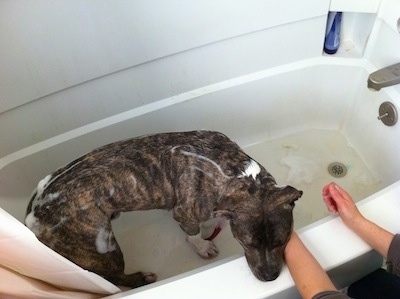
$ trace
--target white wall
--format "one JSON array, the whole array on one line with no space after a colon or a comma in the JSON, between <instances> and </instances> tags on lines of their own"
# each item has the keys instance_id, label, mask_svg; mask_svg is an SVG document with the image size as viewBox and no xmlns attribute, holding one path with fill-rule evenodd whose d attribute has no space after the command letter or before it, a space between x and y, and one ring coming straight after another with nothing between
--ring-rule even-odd
<instances>
[{"instance_id":1,"label":"white wall","mask_svg":"<svg viewBox=\"0 0 400 299\"><path fill-rule=\"evenodd\" d=\"M4 98L0 106L0 112L69 87L151 61L202 46L291 22L315 17L325 13L328 1L307 0L300 3L289 0L281 1L280 5L276 5L274 1L239 0L231 1L182 1L176 0L160 1L154 0L112 1L99 0L94 2L82 0L56 1L41 0L37 1L1 1L0 7L1 37L1 50L2 56L0 67L3 71L0 78L5 83L2 89Z\"/></svg>"},{"instance_id":2,"label":"white wall","mask_svg":"<svg viewBox=\"0 0 400 299\"><path fill-rule=\"evenodd\" d=\"M1 156L72 129L117 113L217 82L274 66L316 56L321 53L322 41L329 0L282 1L277 5L271 0L180 1L176 0L160 1L153 0L117 1L11 1L0 1L0 112L0 122Z\"/></svg>"}]
</instances>

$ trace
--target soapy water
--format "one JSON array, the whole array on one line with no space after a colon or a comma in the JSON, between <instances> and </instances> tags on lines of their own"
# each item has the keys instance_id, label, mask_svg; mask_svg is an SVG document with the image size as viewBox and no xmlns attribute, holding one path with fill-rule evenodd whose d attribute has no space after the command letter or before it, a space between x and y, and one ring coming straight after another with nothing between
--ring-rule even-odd
<instances>
[{"instance_id":1,"label":"soapy water","mask_svg":"<svg viewBox=\"0 0 400 299\"><path fill-rule=\"evenodd\" d=\"M291 185L304 192L302 198L296 202L296 206L294 210L295 228L299 228L321 219L329 214L322 200L322 188L332 180L347 190L356 202L382 189L383 185L377 173L372 173L356 151L339 131L325 130L309 130L277 139L256 144L244 149L246 152L264 166L275 178L279 185ZM328 167L331 163L337 161L343 163L347 169L347 175L341 178L332 177L328 171Z\"/></svg>"},{"instance_id":2,"label":"soapy water","mask_svg":"<svg viewBox=\"0 0 400 299\"><path fill-rule=\"evenodd\" d=\"M294 211L294 225L296 229L312 223L329 215L322 198L322 188L330 182L334 181L345 188L353 197L356 201L376 192L383 187L377 174L373 175L358 154L356 150L349 146L348 142L338 131L322 130L311 130L277 139L257 143L244 148L245 152L265 167L275 178L278 185L291 185L304 192L302 197L296 203ZM213 241L219 250L219 255L215 259L206 260L199 257L185 240L185 235L174 220L170 211L154 210L122 213L120 218L113 221L113 226L116 237L124 253L126 264L125 272L147 271L156 273L160 280L215 262L222 259L243 254L243 249L233 237L228 226L224 228ZM343 163L347 169L346 177L336 178L329 175L327 168L329 164L336 161ZM218 223L202 226L207 236L211 234Z\"/></svg>"},{"instance_id":3,"label":"soapy water","mask_svg":"<svg viewBox=\"0 0 400 299\"><path fill-rule=\"evenodd\" d=\"M288 167L289 169L287 178L287 182L294 185L299 185L303 183L307 183L308 184L312 183L316 179L323 176L323 169L322 164L318 159L314 160L305 157L294 155L289 155L281 158L280 163Z\"/></svg>"}]
</instances>

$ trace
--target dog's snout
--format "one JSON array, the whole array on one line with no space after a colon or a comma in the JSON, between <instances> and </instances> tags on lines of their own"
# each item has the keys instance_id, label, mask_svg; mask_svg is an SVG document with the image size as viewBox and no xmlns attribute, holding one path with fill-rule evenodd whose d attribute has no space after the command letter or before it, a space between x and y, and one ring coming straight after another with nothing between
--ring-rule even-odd
<instances>
[{"instance_id":1,"label":"dog's snout","mask_svg":"<svg viewBox=\"0 0 400 299\"><path fill-rule=\"evenodd\" d=\"M280 271L278 271L272 274L268 275L267 276L267 281L272 281L276 279L277 279L278 275L279 277Z\"/></svg>"},{"instance_id":2,"label":"dog's snout","mask_svg":"<svg viewBox=\"0 0 400 299\"><path fill-rule=\"evenodd\" d=\"M272 281L276 279L279 276L280 272L281 271L269 272L261 271L257 271L256 270L255 275L259 280L267 282L268 281Z\"/></svg>"}]
</instances>

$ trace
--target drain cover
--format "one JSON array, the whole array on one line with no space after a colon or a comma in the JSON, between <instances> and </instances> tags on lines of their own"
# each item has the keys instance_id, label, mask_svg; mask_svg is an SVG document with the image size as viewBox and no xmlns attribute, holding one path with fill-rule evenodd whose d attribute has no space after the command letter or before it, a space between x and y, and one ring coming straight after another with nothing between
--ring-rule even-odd
<instances>
[{"instance_id":1,"label":"drain cover","mask_svg":"<svg viewBox=\"0 0 400 299\"><path fill-rule=\"evenodd\" d=\"M329 174L334 177L336 178L340 178L345 176L347 173L347 167L342 163L338 162L334 162L330 164L329 163L328 170Z\"/></svg>"}]
</instances>

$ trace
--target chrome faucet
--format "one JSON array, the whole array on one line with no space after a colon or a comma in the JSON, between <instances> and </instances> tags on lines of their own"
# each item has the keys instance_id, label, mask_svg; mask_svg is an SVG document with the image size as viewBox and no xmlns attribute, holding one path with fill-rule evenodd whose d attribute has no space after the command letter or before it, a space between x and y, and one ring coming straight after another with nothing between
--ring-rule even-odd
<instances>
[{"instance_id":1,"label":"chrome faucet","mask_svg":"<svg viewBox=\"0 0 400 299\"><path fill-rule=\"evenodd\" d=\"M367 85L370 90L379 91L381 88L390 86L398 84L400 84L400 63L398 63L381 69L370 74L368 78L368 82Z\"/></svg>"}]
</instances>

